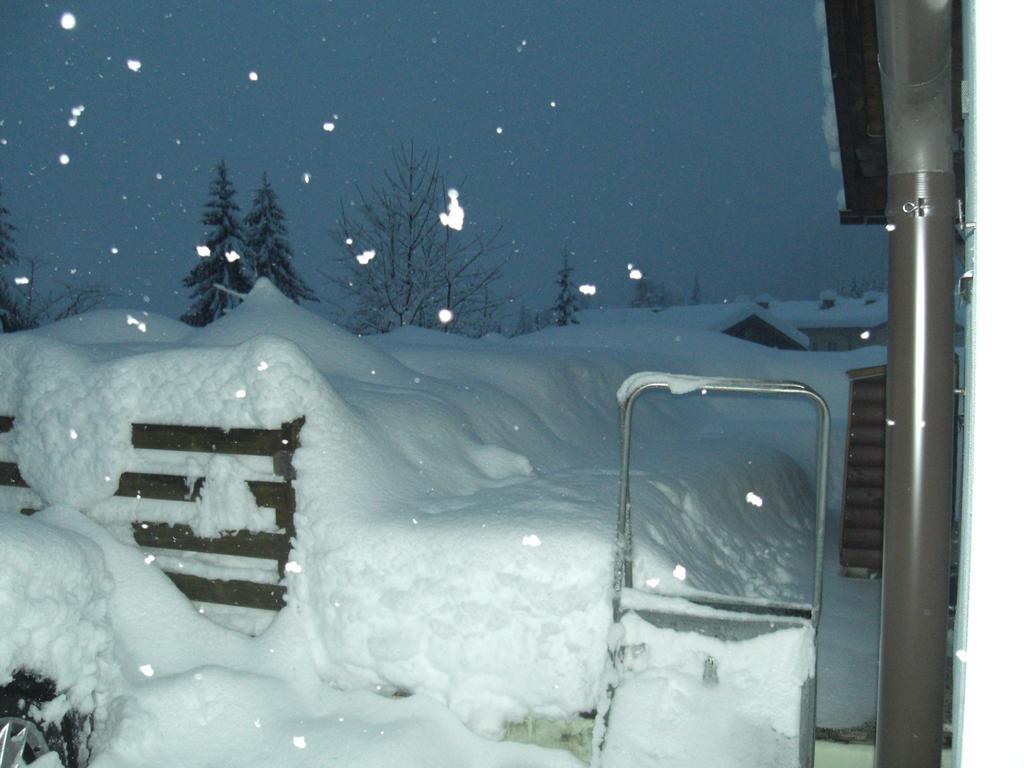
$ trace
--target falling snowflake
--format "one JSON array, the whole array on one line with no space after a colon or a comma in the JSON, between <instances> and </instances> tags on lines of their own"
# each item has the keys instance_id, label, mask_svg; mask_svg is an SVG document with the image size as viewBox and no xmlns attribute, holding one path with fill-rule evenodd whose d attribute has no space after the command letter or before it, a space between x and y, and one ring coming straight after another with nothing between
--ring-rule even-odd
<instances>
[{"instance_id":1,"label":"falling snowflake","mask_svg":"<svg viewBox=\"0 0 1024 768\"><path fill-rule=\"evenodd\" d=\"M60 22L61 27L65 30L71 30L76 27L77 21L73 13L69 12L64 12L61 17Z\"/></svg>"},{"instance_id":2,"label":"falling snowflake","mask_svg":"<svg viewBox=\"0 0 1024 768\"><path fill-rule=\"evenodd\" d=\"M225 253L226 260L230 263L233 263L241 258L240 254L233 250L230 250Z\"/></svg>"},{"instance_id":3,"label":"falling snowflake","mask_svg":"<svg viewBox=\"0 0 1024 768\"><path fill-rule=\"evenodd\" d=\"M139 670L144 676L148 677L152 677L154 674L154 670L151 664L146 664L139 666Z\"/></svg>"},{"instance_id":4,"label":"falling snowflake","mask_svg":"<svg viewBox=\"0 0 1024 768\"><path fill-rule=\"evenodd\" d=\"M301 573L302 569L301 565L297 562L293 561L288 561L285 566L285 571L291 573Z\"/></svg>"},{"instance_id":5,"label":"falling snowflake","mask_svg":"<svg viewBox=\"0 0 1024 768\"><path fill-rule=\"evenodd\" d=\"M14 281L16 285L25 285L29 284L30 280L28 277L24 276L14 277Z\"/></svg>"},{"instance_id":6,"label":"falling snowflake","mask_svg":"<svg viewBox=\"0 0 1024 768\"><path fill-rule=\"evenodd\" d=\"M457 231L461 231L463 227L465 211L458 202L459 194L456 189L449 189L447 194L449 199L447 212L443 212L439 214L440 222L445 226Z\"/></svg>"},{"instance_id":7,"label":"falling snowflake","mask_svg":"<svg viewBox=\"0 0 1024 768\"><path fill-rule=\"evenodd\" d=\"M634 280L640 280L643 278L643 274L641 270L637 268L631 268L629 272L629 279Z\"/></svg>"},{"instance_id":8,"label":"falling snowflake","mask_svg":"<svg viewBox=\"0 0 1024 768\"><path fill-rule=\"evenodd\" d=\"M311 175L309 172L305 172L304 174L303 172L302 178L304 183L309 184L311 180Z\"/></svg>"},{"instance_id":9,"label":"falling snowflake","mask_svg":"<svg viewBox=\"0 0 1024 768\"><path fill-rule=\"evenodd\" d=\"M78 438L78 434L76 430L72 428L72 429L69 430L69 435L72 440L76 440Z\"/></svg>"},{"instance_id":10,"label":"falling snowflake","mask_svg":"<svg viewBox=\"0 0 1024 768\"><path fill-rule=\"evenodd\" d=\"M144 563L148 565L152 564L156 559L154 555L150 554L148 554L144 559Z\"/></svg>"},{"instance_id":11,"label":"falling snowflake","mask_svg":"<svg viewBox=\"0 0 1024 768\"><path fill-rule=\"evenodd\" d=\"M584 284L579 286L579 291L581 294L590 296L595 295L597 291L596 286L589 284Z\"/></svg>"},{"instance_id":12,"label":"falling snowflake","mask_svg":"<svg viewBox=\"0 0 1024 768\"><path fill-rule=\"evenodd\" d=\"M269 368L269 364L265 361L260 361L260 362L257 366L257 370L262 372L267 370Z\"/></svg>"},{"instance_id":13,"label":"falling snowflake","mask_svg":"<svg viewBox=\"0 0 1024 768\"><path fill-rule=\"evenodd\" d=\"M503 133L503 127L501 126L497 126L496 129L496 133L500 135Z\"/></svg>"},{"instance_id":14,"label":"falling snowflake","mask_svg":"<svg viewBox=\"0 0 1024 768\"><path fill-rule=\"evenodd\" d=\"M139 72L142 66L140 61L135 59L128 59L126 62L127 67L133 72Z\"/></svg>"},{"instance_id":15,"label":"falling snowflake","mask_svg":"<svg viewBox=\"0 0 1024 768\"><path fill-rule=\"evenodd\" d=\"M438 318L441 323L446 325L451 322L455 318L453 313L450 309L444 308L438 312Z\"/></svg>"},{"instance_id":16,"label":"falling snowflake","mask_svg":"<svg viewBox=\"0 0 1024 768\"><path fill-rule=\"evenodd\" d=\"M69 154L63 153L58 157L60 165L68 165L70 161Z\"/></svg>"},{"instance_id":17,"label":"falling snowflake","mask_svg":"<svg viewBox=\"0 0 1024 768\"><path fill-rule=\"evenodd\" d=\"M863 340L867 340L870 338L871 334L870 330L863 330L865 331L861 332L860 337Z\"/></svg>"},{"instance_id":18,"label":"falling snowflake","mask_svg":"<svg viewBox=\"0 0 1024 768\"><path fill-rule=\"evenodd\" d=\"M335 123L328 121L323 123L323 130L326 132L333 132L335 128Z\"/></svg>"},{"instance_id":19,"label":"falling snowflake","mask_svg":"<svg viewBox=\"0 0 1024 768\"><path fill-rule=\"evenodd\" d=\"M523 537L521 544L524 546L537 547L541 545L541 541L539 537L535 534L530 534Z\"/></svg>"},{"instance_id":20,"label":"falling snowflake","mask_svg":"<svg viewBox=\"0 0 1024 768\"><path fill-rule=\"evenodd\" d=\"M752 491L751 491L746 494L746 502L751 505L757 507L763 506L763 499Z\"/></svg>"},{"instance_id":21,"label":"falling snowflake","mask_svg":"<svg viewBox=\"0 0 1024 768\"><path fill-rule=\"evenodd\" d=\"M258 81L259 76L257 72L255 71L250 71L248 76L250 81L254 81L252 82Z\"/></svg>"},{"instance_id":22,"label":"falling snowflake","mask_svg":"<svg viewBox=\"0 0 1024 768\"><path fill-rule=\"evenodd\" d=\"M685 580L687 576L687 572L685 567L677 563L672 572L673 577L680 581Z\"/></svg>"},{"instance_id":23,"label":"falling snowflake","mask_svg":"<svg viewBox=\"0 0 1024 768\"><path fill-rule=\"evenodd\" d=\"M657 587L660 582L660 578L653 577L646 580L645 583L649 588L653 589Z\"/></svg>"},{"instance_id":24,"label":"falling snowflake","mask_svg":"<svg viewBox=\"0 0 1024 768\"><path fill-rule=\"evenodd\" d=\"M364 266L374 259L375 255L375 250L370 249L365 251L362 253L357 255L356 259L359 264Z\"/></svg>"},{"instance_id":25,"label":"falling snowflake","mask_svg":"<svg viewBox=\"0 0 1024 768\"><path fill-rule=\"evenodd\" d=\"M300 749L304 749L306 746L306 741L304 736L296 736L292 738L293 747Z\"/></svg>"},{"instance_id":26,"label":"falling snowflake","mask_svg":"<svg viewBox=\"0 0 1024 768\"><path fill-rule=\"evenodd\" d=\"M197 245L196 248L197 255L202 258L210 257L211 253L211 250L208 246L204 245Z\"/></svg>"},{"instance_id":27,"label":"falling snowflake","mask_svg":"<svg viewBox=\"0 0 1024 768\"><path fill-rule=\"evenodd\" d=\"M119 249L115 246L110 248L110 250L111 254L116 255L119 253Z\"/></svg>"},{"instance_id":28,"label":"falling snowflake","mask_svg":"<svg viewBox=\"0 0 1024 768\"><path fill-rule=\"evenodd\" d=\"M244 399L246 396L246 389L238 389L233 395L238 399Z\"/></svg>"}]
</instances>

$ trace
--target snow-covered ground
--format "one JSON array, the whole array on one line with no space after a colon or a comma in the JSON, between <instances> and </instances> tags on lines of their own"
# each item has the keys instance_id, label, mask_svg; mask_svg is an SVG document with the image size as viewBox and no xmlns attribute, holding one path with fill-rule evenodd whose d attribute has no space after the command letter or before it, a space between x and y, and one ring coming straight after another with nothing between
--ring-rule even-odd
<instances>
[{"instance_id":1,"label":"snow-covered ground","mask_svg":"<svg viewBox=\"0 0 1024 768\"><path fill-rule=\"evenodd\" d=\"M855 727L874 716L878 585L839 577L836 540L848 369L882 362L883 348L828 354L777 351L679 324L669 313L584 313L582 324L519 337L472 340L413 328L374 338L357 338L284 299L263 281L233 314L201 330L143 313L101 311L30 332L0 337L0 414L16 416L15 428L0 438L0 460L16 461L35 494L4 489L2 507L48 506L32 518L0 513L0 615L13 616L12 631L0 635L0 683L18 665L49 669L76 705L96 709L95 766L210 764L241 765L574 765L569 753L497 741L509 723L526 718L571 718L602 703L609 631L619 463L616 391L626 376L641 370L805 381L824 396L832 409L829 534L819 660L818 724ZM753 597L800 599L809 596L813 548L814 411L805 403L657 394L638 404L633 498L638 584L663 595L701 590ZM256 638L222 627L196 612L129 537L133 501L113 498L118 476L141 461L129 444L132 421L274 428L298 416L306 418L295 457L297 510L287 604ZM208 478L203 505L157 504L158 515L205 530L274 526L247 503L235 458L193 455L180 473ZM209 573L210 564L185 560L182 569ZM244 575L273 580L273 568Z\"/></svg>"}]
</instances>

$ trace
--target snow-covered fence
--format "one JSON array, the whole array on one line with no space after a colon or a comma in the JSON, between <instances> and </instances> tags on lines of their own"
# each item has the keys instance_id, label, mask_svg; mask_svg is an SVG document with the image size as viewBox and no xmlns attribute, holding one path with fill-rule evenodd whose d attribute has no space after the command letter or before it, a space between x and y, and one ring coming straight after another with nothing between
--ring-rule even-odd
<instances>
[{"instance_id":1,"label":"snow-covered fence","mask_svg":"<svg viewBox=\"0 0 1024 768\"><path fill-rule=\"evenodd\" d=\"M299 444L299 434L305 419L299 418L276 429L237 428L225 430L215 427L152 424L132 424L132 447L137 450L146 450L270 457L277 480L254 479L245 481L258 507L274 510L276 531L235 530L212 536L199 536L189 524L132 520L132 532L136 543L144 547L277 561L278 577L283 579L294 533L295 494L291 482L296 478L291 458ZM279 611L284 605L285 585L209 578L166 570L169 577L188 598L198 601ZM198 503L206 478L147 472L125 472L120 475L115 497ZM29 488L15 463L0 461L0 486ZM0 415L0 433L13 429L15 417ZM35 510L21 509L27 514Z\"/></svg>"}]
</instances>

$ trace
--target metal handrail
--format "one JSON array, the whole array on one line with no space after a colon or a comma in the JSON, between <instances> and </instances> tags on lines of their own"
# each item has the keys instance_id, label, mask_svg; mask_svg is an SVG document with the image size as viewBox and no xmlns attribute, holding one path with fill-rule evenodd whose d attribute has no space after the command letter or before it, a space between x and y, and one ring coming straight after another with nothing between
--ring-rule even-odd
<instances>
[{"instance_id":1,"label":"metal handrail","mask_svg":"<svg viewBox=\"0 0 1024 768\"><path fill-rule=\"evenodd\" d=\"M697 377L657 373L641 373L628 378L619 390L620 414L620 436L622 455L613 604L615 621L621 619L621 596L623 588L631 589L633 585L633 553L632 524L629 491L629 471L632 410L638 395L653 389L663 389L679 395L699 390L701 394L716 392L794 395L812 399L818 410L817 437L815 567L811 614L811 621L816 634L820 616L823 575L828 449L830 418L828 407L823 398L811 388L798 382L714 377ZM763 603L749 602L742 598L725 595L730 610L763 609ZM782 608L799 608L807 604L779 602Z\"/></svg>"}]
</instances>

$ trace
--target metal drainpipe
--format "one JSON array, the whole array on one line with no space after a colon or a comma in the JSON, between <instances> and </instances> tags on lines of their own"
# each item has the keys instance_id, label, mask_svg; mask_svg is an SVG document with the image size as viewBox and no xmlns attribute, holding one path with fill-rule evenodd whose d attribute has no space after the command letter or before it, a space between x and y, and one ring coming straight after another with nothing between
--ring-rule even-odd
<instances>
[{"instance_id":1,"label":"metal drainpipe","mask_svg":"<svg viewBox=\"0 0 1024 768\"><path fill-rule=\"evenodd\" d=\"M949 536L952 494L954 389L953 263L956 209L950 98L951 0L877 0L876 13L887 139L888 183L887 219L890 238L885 516L879 682L875 768L936 768L940 763L949 578Z\"/></svg>"}]
</instances>

